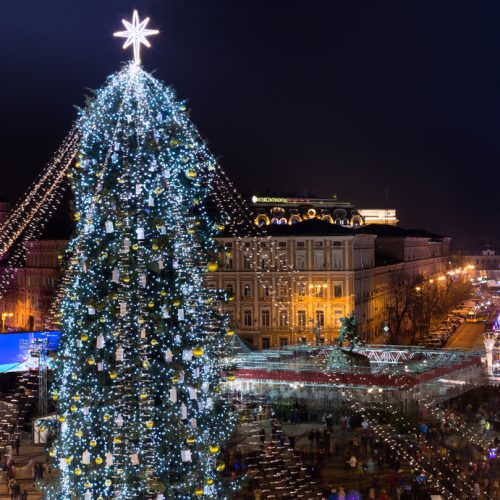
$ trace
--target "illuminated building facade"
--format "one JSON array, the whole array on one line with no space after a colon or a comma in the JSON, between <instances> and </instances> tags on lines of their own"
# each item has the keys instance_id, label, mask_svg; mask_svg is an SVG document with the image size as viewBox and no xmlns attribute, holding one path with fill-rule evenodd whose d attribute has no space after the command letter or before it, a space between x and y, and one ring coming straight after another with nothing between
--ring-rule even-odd
<instances>
[{"instance_id":1,"label":"illuminated building facade","mask_svg":"<svg viewBox=\"0 0 500 500\"><path fill-rule=\"evenodd\" d=\"M316 219L346 227L358 227L368 224L383 224L396 225L398 221L395 209L358 209L350 203L337 201L336 197L328 199L280 196L253 196L251 200L256 214L255 223L260 226L277 225L291 225L308 220Z\"/></svg>"},{"instance_id":2,"label":"illuminated building facade","mask_svg":"<svg viewBox=\"0 0 500 500\"><path fill-rule=\"evenodd\" d=\"M341 318L355 311L361 335L368 342L382 335L387 315L387 307L391 299L391 274L403 270L413 275L433 276L446 271L449 255L450 239L419 231L408 231L394 226L386 231L388 226L374 225L357 230L315 219L297 224L269 225L266 229L268 237L223 237L219 239L221 247L219 271L209 274L208 283L210 287L226 289L233 298L226 307L237 333L243 338L259 348L281 347L303 341L313 344L319 337L329 344L338 337Z\"/></svg>"}]
</instances>

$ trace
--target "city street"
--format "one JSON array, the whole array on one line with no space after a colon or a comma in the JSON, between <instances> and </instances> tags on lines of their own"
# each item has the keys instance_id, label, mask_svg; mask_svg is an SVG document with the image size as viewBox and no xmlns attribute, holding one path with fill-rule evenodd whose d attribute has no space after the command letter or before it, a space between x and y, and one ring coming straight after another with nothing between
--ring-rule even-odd
<instances>
[{"instance_id":1,"label":"city street","mask_svg":"<svg viewBox=\"0 0 500 500\"><path fill-rule=\"evenodd\" d=\"M482 341L481 335L484 330L484 322L474 323L469 323L465 322L457 329L449 339L445 347L448 348L471 349L484 349Z\"/></svg>"}]
</instances>

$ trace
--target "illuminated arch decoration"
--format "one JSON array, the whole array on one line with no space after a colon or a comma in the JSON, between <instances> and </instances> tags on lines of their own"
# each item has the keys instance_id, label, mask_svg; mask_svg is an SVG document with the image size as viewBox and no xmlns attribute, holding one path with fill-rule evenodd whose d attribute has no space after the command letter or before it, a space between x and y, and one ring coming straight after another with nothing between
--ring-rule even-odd
<instances>
[{"instance_id":1,"label":"illuminated arch decoration","mask_svg":"<svg viewBox=\"0 0 500 500\"><path fill-rule=\"evenodd\" d=\"M331 224L333 224L334 221L331 215L329 214L325 214L321 216L321 220L327 221Z\"/></svg>"},{"instance_id":2,"label":"illuminated arch decoration","mask_svg":"<svg viewBox=\"0 0 500 500\"><path fill-rule=\"evenodd\" d=\"M316 218L316 209L312 208L309 208L306 213L304 217L304 219L311 219Z\"/></svg>"},{"instance_id":3,"label":"illuminated arch decoration","mask_svg":"<svg viewBox=\"0 0 500 500\"><path fill-rule=\"evenodd\" d=\"M357 214L351 218L351 225L354 227L358 227L364 225L364 221L361 215Z\"/></svg>"},{"instance_id":4,"label":"illuminated arch decoration","mask_svg":"<svg viewBox=\"0 0 500 500\"><path fill-rule=\"evenodd\" d=\"M270 222L269 217L265 214L260 214L256 217L255 222L255 224L260 227L266 225L270 225Z\"/></svg>"},{"instance_id":5,"label":"illuminated arch decoration","mask_svg":"<svg viewBox=\"0 0 500 500\"><path fill-rule=\"evenodd\" d=\"M299 214L295 214L291 216L290 216L289 220L289 224L291 225L302 222L302 218Z\"/></svg>"}]
</instances>

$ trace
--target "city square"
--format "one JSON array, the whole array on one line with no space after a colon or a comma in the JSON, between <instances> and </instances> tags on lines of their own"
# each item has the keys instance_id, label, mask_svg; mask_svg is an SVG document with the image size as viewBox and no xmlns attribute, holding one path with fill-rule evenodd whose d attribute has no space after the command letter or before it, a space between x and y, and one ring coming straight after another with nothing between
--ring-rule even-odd
<instances>
[{"instance_id":1,"label":"city square","mask_svg":"<svg viewBox=\"0 0 500 500\"><path fill-rule=\"evenodd\" d=\"M0 34L7 49L4 81L4 156L0 194L0 500L66 500L274 499L377 500L500 499L500 241L496 224L497 132L491 57L498 34L488 23L500 16L495 5L483 10L454 3L456 23L450 23L443 5L427 6L283 2L270 5L193 1L71 5L55 0L44 5L31 1L8 5ZM474 34L466 46L460 26Z\"/></svg>"}]
</instances>

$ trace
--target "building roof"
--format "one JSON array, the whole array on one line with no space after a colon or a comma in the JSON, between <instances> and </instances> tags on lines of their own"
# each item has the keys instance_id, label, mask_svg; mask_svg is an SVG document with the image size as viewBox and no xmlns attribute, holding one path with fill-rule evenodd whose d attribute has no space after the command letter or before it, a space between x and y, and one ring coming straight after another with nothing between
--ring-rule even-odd
<instances>
[{"instance_id":1,"label":"building roof","mask_svg":"<svg viewBox=\"0 0 500 500\"><path fill-rule=\"evenodd\" d=\"M396 226L385 224L369 224L355 229L356 233L367 234L373 234L379 237L393 237L397 238L412 237L418 237L434 239L443 239L444 236L419 229L406 229Z\"/></svg>"},{"instance_id":2,"label":"building roof","mask_svg":"<svg viewBox=\"0 0 500 500\"><path fill-rule=\"evenodd\" d=\"M281 224L283 225L274 224L268 225L263 228L263 233L276 237L297 236L356 236L352 229L328 222L316 219L311 219L293 224Z\"/></svg>"}]
</instances>

